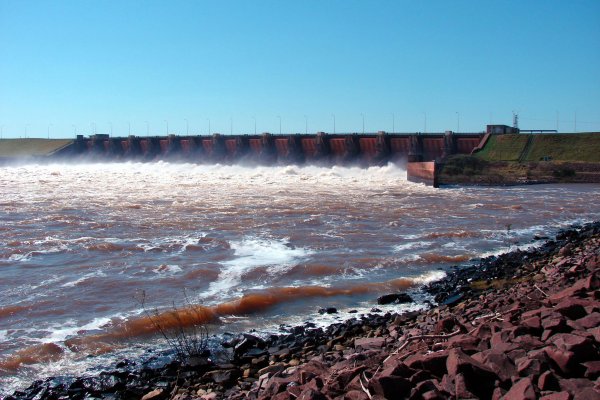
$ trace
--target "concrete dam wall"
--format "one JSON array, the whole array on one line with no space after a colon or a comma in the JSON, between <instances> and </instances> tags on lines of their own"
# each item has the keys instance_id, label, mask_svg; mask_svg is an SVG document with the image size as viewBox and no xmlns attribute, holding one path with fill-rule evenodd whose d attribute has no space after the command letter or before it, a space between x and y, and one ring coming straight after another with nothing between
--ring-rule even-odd
<instances>
[{"instance_id":1,"label":"concrete dam wall","mask_svg":"<svg viewBox=\"0 0 600 400\"><path fill-rule=\"evenodd\" d=\"M95 135L88 137L78 136L71 146L63 149L56 155L93 160L135 160L139 161L170 160L204 163L235 163L244 161L265 164L293 164L312 163L335 164L355 163L363 165L375 165L393 161L419 162L440 160L452 154L470 154L480 143L484 133L458 134L450 132L435 134L390 134L383 132L372 134L329 134L320 132L315 134L274 135L267 133L259 135L243 135L181 136L176 135L149 137L110 137L106 135Z\"/></svg>"}]
</instances>

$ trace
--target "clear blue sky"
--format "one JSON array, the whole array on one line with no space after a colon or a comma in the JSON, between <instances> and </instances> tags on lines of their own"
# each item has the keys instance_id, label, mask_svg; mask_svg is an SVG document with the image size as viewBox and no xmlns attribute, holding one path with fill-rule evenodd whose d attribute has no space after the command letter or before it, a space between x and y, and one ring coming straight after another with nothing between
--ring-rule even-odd
<instances>
[{"instance_id":1,"label":"clear blue sky","mask_svg":"<svg viewBox=\"0 0 600 400\"><path fill-rule=\"evenodd\" d=\"M304 132L308 120L308 131L333 131L333 113L337 132L361 132L364 115L365 131L392 130L407 132L424 131L426 114L427 131L455 130L459 121L461 131L481 131L488 122L511 124L511 111L519 111L521 128L555 129L558 120L560 131L578 131L600 130L600 0L552 1L354 1L350 0L262 1L60 1L0 0L0 123L4 137L45 137L50 126L50 137L72 137L75 133L90 134L94 122L97 133L110 133L111 123L114 135L127 135L130 122L132 134L164 134L168 120L170 133L185 134L188 120L190 134L207 134L209 118L212 132L229 133L233 121L233 133L253 133L256 118L257 130L278 133L280 118L283 132Z\"/></svg>"}]
</instances>

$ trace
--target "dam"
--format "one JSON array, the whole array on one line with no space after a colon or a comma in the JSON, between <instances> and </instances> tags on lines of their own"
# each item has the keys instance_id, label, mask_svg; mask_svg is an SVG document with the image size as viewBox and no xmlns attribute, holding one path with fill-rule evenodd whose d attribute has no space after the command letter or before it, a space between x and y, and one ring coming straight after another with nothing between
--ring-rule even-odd
<instances>
[{"instance_id":1,"label":"dam","mask_svg":"<svg viewBox=\"0 0 600 400\"><path fill-rule=\"evenodd\" d=\"M304 163L378 165L392 161L423 162L440 160L452 154L470 154L480 143L485 133L464 133L458 134L451 132L423 134L392 134L381 131L373 134L330 134L323 132L312 134L275 135L268 133L257 135L222 135L217 133L209 136L180 136L176 135L145 137L134 136L124 137L111 137L107 135L78 136L69 146L64 147L54 155L90 160L128 160L147 161L164 160L200 163L220 163L231 164L241 162L264 164L300 164Z\"/></svg>"}]
</instances>

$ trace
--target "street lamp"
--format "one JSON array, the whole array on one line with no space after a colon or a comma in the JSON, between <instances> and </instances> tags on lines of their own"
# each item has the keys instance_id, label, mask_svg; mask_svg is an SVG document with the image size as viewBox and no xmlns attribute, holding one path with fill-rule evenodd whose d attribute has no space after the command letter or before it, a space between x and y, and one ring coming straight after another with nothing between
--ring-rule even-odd
<instances>
[{"instance_id":1,"label":"street lamp","mask_svg":"<svg viewBox=\"0 0 600 400\"><path fill-rule=\"evenodd\" d=\"M336 131L336 119L335 114L332 114L333 120L333 132L335 135Z\"/></svg>"},{"instance_id":2,"label":"street lamp","mask_svg":"<svg viewBox=\"0 0 600 400\"><path fill-rule=\"evenodd\" d=\"M168 137L169 132L168 134L169 130L169 125L167 120L164 120L164 121L166 124L166 134Z\"/></svg>"},{"instance_id":3,"label":"street lamp","mask_svg":"<svg viewBox=\"0 0 600 400\"><path fill-rule=\"evenodd\" d=\"M362 133L364 136L365 131L364 124L364 114L361 113L362 121Z\"/></svg>"},{"instance_id":4,"label":"street lamp","mask_svg":"<svg viewBox=\"0 0 600 400\"><path fill-rule=\"evenodd\" d=\"M256 117L254 116L252 117L254 121L254 135L256 135L257 130L257 126Z\"/></svg>"},{"instance_id":5,"label":"street lamp","mask_svg":"<svg viewBox=\"0 0 600 400\"><path fill-rule=\"evenodd\" d=\"M304 115L305 121L305 134L307 134L308 120L308 119L307 115Z\"/></svg>"},{"instance_id":6,"label":"street lamp","mask_svg":"<svg viewBox=\"0 0 600 400\"><path fill-rule=\"evenodd\" d=\"M279 120L279 133L281 136L282 130L282 119L280 115L277 116L277 117Z\"/></svg>"},{"instance_id":7,"label":"street lamp","mask_svg":"<svg viewBox=\"0 0 600 400\"><path fill-rule=\"evenodd\" d=\"M129 120L128 123L128 136L131 136L131 125Z\"/></svg>"},{"instance_id":8,"label":"street lamp","mask_svg":"<svg viewBox=\"0 0 600 400\"><path fill-rule=\"evenodd\" d=\"M458 112L456 112L457 118L457 133L460 132L460 113Z\"/></svg>"},{"instance_id":9,"label":"street lamp","mask_svg":"<svg viewBox=\"0 0 600 400\"><path fill-rule=\"evenodd\" d=\"M47 130L47 138L50 139L50 128L52 125L53 124L49 124Z\"/></svg>"},{"instance_id":10,"label":"street lamp","mask_svg":"<svg viewBox=\"0 0 600 400\"><path fill-rule=\"evenodd\" d=\"M231 116L230 118L230 135L234 134L233 133L233 120Z\"/></svg>"},{"instance_id":11,"label":"street lamp","mask_svg":"<svg viewBox=\"0 0 600 400\"><path fill-rule=\"evenodd\" d=\"M110 131L110 135L112 138L113 132L112 122L109 122Z\"/></svg>"},{"instance_id":12,"label":"street lamp","mask_svg":"<svg viewBox=\"0 0 600 400\"><path fill-rule=\"evenodd\" d=\"M186 136L189 136L189 123L188 119L184 119L186 123Z\"/></svg>"},{"instance_id":13,"label":"street lamp","mask_svg":"<svg viewBox=\"0 0 600 400\"><path fill-rule=\"evenodd\" d=\"M396 114L392 113L392 123L393 121L392 128L392 133L396 132L395 131L395 115Z\"/></svg>"},{"instance_id":14,"label":"street lamp","mask_svg":"<svg viewBox=\"0 0 600 400\"><path fill-rule=\"evenodd\" d=\"M149 122L147 121L145 121L147 128L147 138L149 135Z\"/></svg>"},{"instance_id":15,"label":"street lamp","mask_svg":"<svg viewBox=\"0 0 600 400\"><path fill-rule=\"evenodd\" d=\"M211 133L211 122L210 118L207 119L208 123L208 135L212 134Z\"/></svg>"},{"instance_id":16,"label":"street lamp","mask_svg":"<svg viewBox=\"0 0 600 400\"><path fill-rule=\"evenodd\" d=\"M77 129L76 125L72 124L72 126L74 129L75 136L77 136Z\"/></svg>"}]
</instances>

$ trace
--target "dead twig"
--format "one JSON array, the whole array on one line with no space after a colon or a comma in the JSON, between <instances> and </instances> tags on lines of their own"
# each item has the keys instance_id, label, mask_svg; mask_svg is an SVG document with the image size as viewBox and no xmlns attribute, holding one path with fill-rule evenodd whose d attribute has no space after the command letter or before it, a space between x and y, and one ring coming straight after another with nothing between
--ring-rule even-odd
<instances>
[{"instance_id":1,"label":"dead twig","mask_svg":"<svg viewBox=\"0 0 600 400\"><path fill-rule=\"evenodd\" d=\"M418 335L407 338L403 344L396 350L387 357L383 362L384 363L390 359L393 355L397 355L400 352L405 348L413 341L423 339L447 339L457 335L461 333L460 327L458 329L448 334L428 335Z\"/></svg>"},{"instance_id":2,"label":"dead twig","mask_svg":"<svg viewBox=\"0 0 600 400\"><path fill-rule=\"evenodd\" d=\"M538 284L534 284L534 288L541 292L546 298L550 296L536 285Z\"/></svg>"},{"instance_id":3,"label":"dead twig","mask_svg":"<svg viewBox=\"0 0 600 400\"><path fill-rule=\"evenodd\" d=\"M369 391L364 385L362 380L363 376L367 382L368 383L369 382L364 372L363 371L362 376L359 376L359 380L362 390L365 392L369 399L372 399L372 396Z\"/></svg>"}]
</instances>

